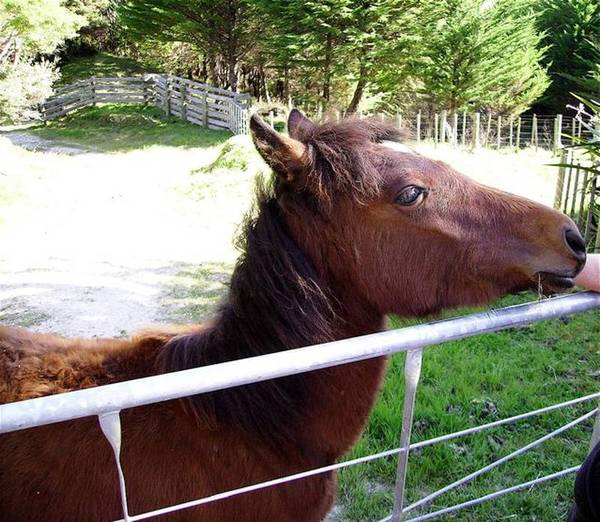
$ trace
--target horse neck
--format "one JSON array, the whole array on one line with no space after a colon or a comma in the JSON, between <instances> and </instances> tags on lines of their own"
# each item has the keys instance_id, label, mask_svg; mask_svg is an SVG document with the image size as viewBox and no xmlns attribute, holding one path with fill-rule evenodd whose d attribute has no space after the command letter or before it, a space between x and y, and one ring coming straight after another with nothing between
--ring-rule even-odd
<instances>
[{"instance_id":1,"label":"horse neck","mask_svg":"<svg viewBox=\"0 0 600 522\"><path fill-rule=\"evenodd\" d=\"M212 364L332 341L380 330L383 318L346 301L346 296L328 287L316 270L314 265L292 237L275 200L260 202L260 214L246 228L244 251L233 273L229 294L212 327L198 335L186 336L169 343L164 370L169 371ZM360 434L379 388L385 363L380 359L263 382L190 398L193 409L199 418L212 426L226 426L243 431L273 449L282 451L314 464L329 462L348 449Z\"/></svg>"}]
</instances>

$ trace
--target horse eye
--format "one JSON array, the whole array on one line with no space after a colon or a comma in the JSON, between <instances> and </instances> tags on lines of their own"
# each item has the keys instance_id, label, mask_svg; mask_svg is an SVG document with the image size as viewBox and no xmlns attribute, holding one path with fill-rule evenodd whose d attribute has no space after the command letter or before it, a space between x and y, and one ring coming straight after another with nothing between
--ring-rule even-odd
<instances>
[{"instance_id":1,"label":"horse eye","mask_svg":"<svg viewBox=\"0 0 600 522\"><path fill-rule=\"evenodd\" d=\"M395 203L404 206L410 206L414 205L421 200L423 195L427 192L424 188L413 185L411 185L402 189L395 199Z\"/></svg>"}]
</instances>

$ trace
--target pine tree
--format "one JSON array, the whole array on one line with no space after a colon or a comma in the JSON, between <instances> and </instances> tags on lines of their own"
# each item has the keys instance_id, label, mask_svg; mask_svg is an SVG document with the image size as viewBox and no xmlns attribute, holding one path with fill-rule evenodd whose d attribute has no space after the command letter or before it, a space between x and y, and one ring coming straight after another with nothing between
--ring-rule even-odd
<instances>
[{"instance_id":1,"label":"pine tree","mask_svg":"<svg viewBox=\"0 0 600 522\"><path fill-rule=\"evenodd\" d=\"M143 40L148 38L165 41L189 42L208 57L209 67L214 67L217 59L223 60L227 70L227 82L225 86L236 91L239 63L255 45L258 37L257 19L255 14L254 3L248 0L126 0L119 6L119 17L124 29L130 37Z\"/></svg>"},{"instance_id":2,"label":"pine tree","mask_svg":"<svg viewBox=\"0 0 600 522\"><path fill-rule=\"evenodd\" d=\"M535 15L527 0L500 0L493 2L486 0L442 0L428 3L423 9L423 18L430 21L423 27L423 53L415 61L415 74L422 82L422 92L425 100L440 109L456 110L469 108L508 113L524 111L544 92L548 84L546 73L540 64L545 49L541 45L542 36L535 26Z\"/></svg>"},{"instance_id":3,"label":"pine tree","mask_svg":"<svg viewBox=\"0 0 600 522\"><path fill-rule=\"evenodd\" d=\"M549 68L551 84L543 100L543 107L554 112L562 112L567 104L576 102L569 93L578 91L578 81L590 77L598 66L598 55L594 48L600 41L600 2L596 0L540 0L538 7L542 14L539 18L539 28L545 32L544 42L549 48L544 61Z\"/></svg>"}]
</instances>

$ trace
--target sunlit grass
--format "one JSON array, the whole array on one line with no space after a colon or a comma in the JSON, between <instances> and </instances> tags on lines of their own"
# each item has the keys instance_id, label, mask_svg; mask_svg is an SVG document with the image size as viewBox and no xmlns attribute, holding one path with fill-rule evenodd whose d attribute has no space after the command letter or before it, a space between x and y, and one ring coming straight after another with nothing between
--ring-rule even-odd
<instances>
[{"instance_id":1,"label":"sunlit grass","mask_svg":"<svg viewBox=\"0 0 600 522\"><path fill-rule=\"evenodd\" d=\"M600 349L600 322L596 311L563 320L557 320L453 342L426 349L415 411L413 438L416 442L529 411L597 391ZM419 450L411 453L407 486L407 498L410 503L531 442L593 408L594 402L528 419L515 425L498 428ZM591 436L591 420L528 453L474 480L472 484L440 497L431 509L438 509L573 466L580 464L585 456ZM543 521L564 520L572 500L573 476L562 480L548 483L530 491L513 494L454 515L456 520L475 521L500 520L514 516L514 520ZM388 459L342 471L340 494L345 520L378 520L391 512L396 459ZM383 391L371 416L363 438L347 458L373 453L399 446L402 413L404 355L392 357ZM533 293L501 299L495 306L504 306L537 299ZM417 322L395 319L391 323L393 328Z\"/></svg>"}]
</instances>

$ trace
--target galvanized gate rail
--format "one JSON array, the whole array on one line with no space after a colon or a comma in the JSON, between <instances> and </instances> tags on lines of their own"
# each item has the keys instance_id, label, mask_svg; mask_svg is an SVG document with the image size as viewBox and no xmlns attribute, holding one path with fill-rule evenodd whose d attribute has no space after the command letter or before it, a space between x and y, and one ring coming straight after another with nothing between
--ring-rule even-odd
<instances>
[{"instance_id":1,"label":"galvanized gate rail","mask_svg":"<svg viewBox=\"0 0 600 522\"><path fill-rule=\"evenodd\" d=\"M600 439L600 409L596 405L589 412L506 456L404 508L405 484L409 452L413 450L585 402L600 399L600 392L486 424L416 443L410 444L413 411L424 347L440 343L600 308L600 295L591 291L405 328L209 366L8 404L0 406L0 433L4 433L94 415L98 416L101 428L113 449L119 476L124 521L137 521L196 506L314 475L398 454L398 466L393 513L385 521L407 520L410 512L427 505L441 495L510 460L574 426L596 416L592 444ZM149 512L130 515L127 508L126 479L122 471L119 458L121 441L120 410L300 373L363 360L399 352L407 352L405 371L406 382L400 447L375 454L243 487ZM463 503L409 519L413 521L428 520L576 472L579 465L495 492Z\"/></svg>"}]
</instances>

